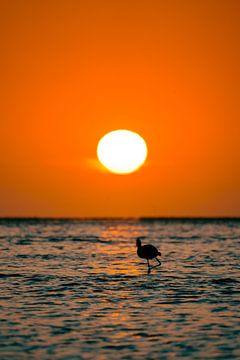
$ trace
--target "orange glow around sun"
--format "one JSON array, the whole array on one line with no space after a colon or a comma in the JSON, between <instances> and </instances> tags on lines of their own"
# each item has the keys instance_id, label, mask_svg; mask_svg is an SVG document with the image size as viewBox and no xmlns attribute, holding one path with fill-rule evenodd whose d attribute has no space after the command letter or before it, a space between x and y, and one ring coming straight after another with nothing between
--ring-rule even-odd
<instances>
[{"instance_id":1,"label":"orange glow around sun","mask_svg":"<svg viewBox=\"0 0 240 360\"><path fill-rule=\"evenodd\" d=\"M49 217L123 217L240 216L240 145L239 136L240 130L239 83L240 41L239 0L131 1L127 0L103 1L54 0L48 1L15 0L11 1L0 1L1 64L0 101L1 114L0 125L0 217L12 216Z\"/></svg>"}]
</instances>

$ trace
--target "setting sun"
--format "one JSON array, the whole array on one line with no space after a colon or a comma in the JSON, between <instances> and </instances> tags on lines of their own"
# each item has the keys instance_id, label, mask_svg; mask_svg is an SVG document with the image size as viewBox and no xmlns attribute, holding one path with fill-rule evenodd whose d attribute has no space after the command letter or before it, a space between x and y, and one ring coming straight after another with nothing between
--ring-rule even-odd
<instances>
[{"instance_id":1,"label":"setting sun","mask_svg":"<svg viewBox=\"0 0 240 360\"><path fill-rule=\"evenodd\" d=\"M147 155L147 146L145 140L141 136L134 132L127 130L116 130L108 133L100 139L97 148L97 155L100 163L110 171L117 174L126 174L131 173L137 170L145 162Z\"/></svg>"}]
</instances>

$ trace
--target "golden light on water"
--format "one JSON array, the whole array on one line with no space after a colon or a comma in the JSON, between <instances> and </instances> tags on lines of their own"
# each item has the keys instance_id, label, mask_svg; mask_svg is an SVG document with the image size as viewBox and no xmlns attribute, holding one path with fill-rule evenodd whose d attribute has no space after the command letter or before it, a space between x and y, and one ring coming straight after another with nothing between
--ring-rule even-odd
<instances>
[{"instance_id":1,"label":"golden light on water","mask_svg":"<svg viewBox=\"0 0 240 360\"><path fill-rule=\"evenodd\" d=\"M110 171L117 174L128 174L133 172L140 168L144 163L147 157L148 152L146 142L141 136L134 132L127 130L115 130L104 135L100 140L97 147L97 155L99 160L102 165Z\"/></svg>"}]
</instances>

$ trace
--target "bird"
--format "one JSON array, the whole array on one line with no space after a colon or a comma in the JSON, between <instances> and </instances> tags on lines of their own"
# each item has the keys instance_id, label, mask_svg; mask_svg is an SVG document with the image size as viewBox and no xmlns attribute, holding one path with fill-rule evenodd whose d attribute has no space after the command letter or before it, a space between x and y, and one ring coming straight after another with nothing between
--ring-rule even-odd
<instances>
[{"instance_id":1,"label":"bird","mask_svg":"<svg viewBox=\"0 0 240 360\"><path fill-rule=\"evenodd\" d=\"M136 238L137 254L139 257L147 260L148 268L148 274L150 274L152 269L156 267L161 265L161 263L157 256L161 256L161 252L159 252L155 246L149 244L147 245L142 245L141 239L146 238L144 237L138 237ZM154 266L150 266L149 260L151 259L155 259L158 263L158 264Z\"/></svg>"}]
</instances>

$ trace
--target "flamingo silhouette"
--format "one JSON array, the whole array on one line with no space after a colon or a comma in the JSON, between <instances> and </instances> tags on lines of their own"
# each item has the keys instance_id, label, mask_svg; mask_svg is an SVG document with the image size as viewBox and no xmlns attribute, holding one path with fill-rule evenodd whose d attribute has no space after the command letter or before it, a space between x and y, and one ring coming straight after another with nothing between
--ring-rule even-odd
<instances>
[{"instance_id":1,"label":"flamingo silhouette","mask_svg":"<svg viewBox=\"0 0 240 360\"><path fill-rule=\"evenodd\" d=\"M161 265L161 263L157 256L161 256L161 252L158 251L157 248L152 245L148 244L149 245L143 245L142 247L141 239L146 238L144 237L137 237L136 241L137 251L137 255L141 258L143 258L147 260L148 268L148 274L150 274L152 269ZM151 259L157 259L155 260L159 263L158 264L154 266L150 266L149 260Z\"/></svg>"}]
</instances>

